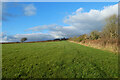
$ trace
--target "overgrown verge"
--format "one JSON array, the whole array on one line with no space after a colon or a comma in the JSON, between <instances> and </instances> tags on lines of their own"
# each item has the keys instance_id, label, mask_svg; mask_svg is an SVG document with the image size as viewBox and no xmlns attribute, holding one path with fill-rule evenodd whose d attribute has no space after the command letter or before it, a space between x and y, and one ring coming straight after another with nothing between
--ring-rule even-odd
<instances>
[{"instance_id":1,"label":"overgrown verge","mask_svg":"<svg viewBox=\"0 0 120 80\"><path fill-rule=\"evenodd\" d=\"M103 41L105 40L87 40L80 42L78 42L70 40L68 41L76 43L83 45L95 48L99 49L106 50L116 53L118 53L118 44L116 42L118 40L113 40L116 41L112 43L108 42L111 40L106 41L108 40Z\"/></svg>"}]
</instances>

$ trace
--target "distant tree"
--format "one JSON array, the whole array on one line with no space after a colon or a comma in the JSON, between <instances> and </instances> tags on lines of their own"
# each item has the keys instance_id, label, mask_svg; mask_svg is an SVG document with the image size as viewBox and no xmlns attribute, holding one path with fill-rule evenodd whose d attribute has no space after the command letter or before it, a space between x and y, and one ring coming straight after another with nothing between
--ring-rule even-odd
<instances>
[{"instance_id":1,"label":"distant tree","mask_svg":"<svg viewBox=\"0 0 120 80\"><path fill-rule=\"evenodd\" d=\"M71 39L74 41L78 40L77 39L77 37L75 36Z\"/></svg>"},{"instance_id":2,"label":"distant tree","mask_svg":"<svg viewBox=\"0 0 120 80\"><path fill-rule=\"evenodd\" d=\"M70 37L69 40L72 40L72 37Z\"/></svg>"},{"instance_id":3,"label":"distant tree","mask_svg":"<svg viewBox=\"0 0 120 80\"><path fill-rule=\"evenodd\" d=\"M84 35L81 35L75 39L77 39L77 42L82 42L80 41L86 40L88 35L86 34L82 34Z\"/></svg>"},{"instance_id":4,"label":"distant tree","mask_svg":"<svg viewBox=\"0 0 120 80\"><path fill-rule=\"evenodd\" d=\"M62 40L66 40L66 38L64 37L62 38L60 39Z\"/></svg>"},{"instance_id":5,"label":"distant tree","mask_svg":"<svg viewBox=\"0 0 120 80\"><path fill-rule=\"evenodd\" d=\"M26 38L22 38L21 41L22 42L26 41L28 39Z\"/></svg>"}]
</instances>

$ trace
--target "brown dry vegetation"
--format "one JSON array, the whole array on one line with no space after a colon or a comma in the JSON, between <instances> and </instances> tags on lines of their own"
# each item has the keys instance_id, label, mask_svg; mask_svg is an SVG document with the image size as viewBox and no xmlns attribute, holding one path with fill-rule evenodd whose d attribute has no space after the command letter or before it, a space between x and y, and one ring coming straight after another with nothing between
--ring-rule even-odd
<instances>
[{"instance_id":1,"label":"brown dry vegetation","mask_svg":"<svg viewBox=\"0 0 120 80\"><path fill-rule=\"evenodd\" d=\"M86 40L84 44L83 42L83 44L96 48L100 49L107 50L117 53L118 51L118 46L117 41L119 40L115 39L110 39L112 40L108 39L109 40L103 39L99 39L101 40Z\"/></svg>"},{"instance_id":2,"label":"brown dry vegetation","mask_svg":"<svg viewBox=\"0 0 120 80\"><path fill-rule=\"evenodd\" d=\"M111 44L109 39L108 41L106 40L87 40L80 42L73 41L69 40L71 42L77 43L82 45L91 47L99 49L106 50L116 53L118 53L119 47L117 46L120 46L120 45L117 44L117 40L115 40L113 41L115 42L111 41L112 42Z\"/></svg>"}]
</instances>

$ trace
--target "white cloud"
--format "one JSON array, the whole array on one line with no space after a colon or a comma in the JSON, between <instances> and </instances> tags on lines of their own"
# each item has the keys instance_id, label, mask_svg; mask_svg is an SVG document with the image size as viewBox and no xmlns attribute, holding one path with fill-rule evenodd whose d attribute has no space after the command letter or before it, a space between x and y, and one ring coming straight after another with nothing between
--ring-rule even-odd
<instances>
[{"instance_id":1,"label":"white cloud","mask_svg":"<svg viewBox=\"0 0 120 80\"><path fill-rule=\"evenodd\" d=\"M81 9L83 8L79 8L79 9L75 11L78 13L71 15L69 15L64 21L65 23L70 25L76 28L81 31L82 34L82 30L83 31L87 33L93 30L101 30L105 23L105 19L110 16L114 14L117 14L118 16L118 4L114 5L105 7L104 8L103 10L98 10L92 9L88 12L81 13L79 12L79 13L77 12L83 10Z\"/></svg>"},{"instance_id":2,"label":"white cloud","mask_svg":"<svg viewBox=\"0 0 120 80\"><path fill-rule=\"evenodd\" d=\"M83 9L84 8L80 8L76 10L76 13L78 13L82 11Z\"/></svg>"},{"instance_id":3,"label":"white cloud","mask_svg":"<svg viewBox=\"0 0 120 80\"><path fill-rule=\"evenodd\" d=\"M93 30L101 30L105 24L105 19L110 16L114 14L117 14L118 16L118 4L114 5L105 7L104 8L103 10L98 10L92 9L88 12L80 12L84 9L82 8L80 8L75 11L74 14L72 14L68 16L67 17L64 21L66 24L69 24L69 26L63 26L55 24L49 25L36 26L28 29L26 30L30 31L28 30L35 31L40 31L40 32L48 30L48 33L40 33L24 34L17 34L13 36L4 36L3 39L5 41L21 41L19 40L23 37L27 37L29 41L36 41L45 40L64 37L69 37L78 36L82 34L91 32Z\"/></svg>"},{"instance_id":4,"label":"white cloud","mask_svg":"<svg viewBox=\"0 0 120 80\"><path fill-rule=\"evenodd\" d=\"M57 38L63 37L64 36L68 37L69 36L73 36L77 35L75 34L80 35L79 31L76 30L78 29L72 26L63 26L55 24L51 24L53 25L46 25L33 27L26 30L27 31L31 30L32 31L40 31L40 32L44 31L48 31L48 33L52 35L57 36ZM76 31L77 31L77 32L76 33Z\"/></svg>"},{"instance_id":5,"label":"white cloud","mask_svg":"<svg viewBox=\"0 0 120 80\"><path fill-rule=\"evenodd\" d=\"M41 41L45 40L54 39L58 37L56 36L51 34L43 33L38 33L24 34L18 34L10 36L11 35L5 35L7 34L4 33L0 34L0 42L20 42L21 38L25 37L29 40L26 41Z\"/></svg>"},{"instance_id":6,"label":"white cloud","mask_svg":"<svg viewBox=\"0 0 120 80\"><path fill-rule=\"evenodd\" d=\"M24 7L24 14L27 16L31 16L36 14L36 7L32 4L30 4Z\"/></svg>"},{"instance_id":7,"label":"white cloud","mask_svg":"<svg viewBox=\"0 0 120 80\"><path fill-rule=\"evenodd\" d=\"M12 6L9 5L7 5L7 3L0 3L0 10L1 12L0 12L0 20L2 20L2 21L9 21L10 18L20 17L19 16L32 16L36 14L36 11L37 11L36 7L33 4L24 4L24 3L11 3ZM19 7L20 9L19 10L22 10L24 12L17 14L16 13L11 13L8 11L9 10L9 8L13 7L13 8L16 8ZM1 17L2 14L2 17ZM2 11L1 10L2 10Z\"/></svg>"},{"instance_id":8,"label":"white cloud","mask_svg":"<svg viewBox=\"0 0 120 80\"><path fill-rule=\"evenodd\" d=\"M36 31L40 31L49 30L50 33L54 33L57 37L58 34L59 36L64 35L67 37L73 36L77 36L82 34L91 32L93 30L101 30L102 28L105 24L105 19L110 16L114 14L117 14L118 16L118 4L115 5L103 7L105 8L102 10L98 10L92 9L88 12L80 12L84 9L82 8L80 8L75 11L74 14L67 16L67 17L64 21L65 23L71 25L69 26L62 26L54 24L52 25L46 25L33 27L28 29L29 30Z\"/></svg>"},{"instance_id":9,"label":"white cloud","mask_svg":"<svg viewBox=\"0 0 120 80\"><path fill-rule=\"evenodd\" d=\"M55 24L50 24L52 25L47 25L37 26L30 28L25 31L27 31L31 30L32 31L42 31L47 29L48 30L54 29L58 27L59 26L60 28L60 26Z\"/></svg>"}]
</instances>

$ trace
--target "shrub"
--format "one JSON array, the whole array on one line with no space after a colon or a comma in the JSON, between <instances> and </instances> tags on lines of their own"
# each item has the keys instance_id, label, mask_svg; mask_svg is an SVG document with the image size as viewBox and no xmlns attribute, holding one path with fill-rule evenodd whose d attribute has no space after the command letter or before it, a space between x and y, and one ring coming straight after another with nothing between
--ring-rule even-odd
<instances>
[{"instance_id":1,"label":"shrub","mask_svg":"<svg viewBox=\"0 0 120 80\"><path fill-rule=\"evenodd\" d=\"M21 41L22 42L26 41L28 39L26 38L22 38Z\"/></svg>"}]
</instances>

